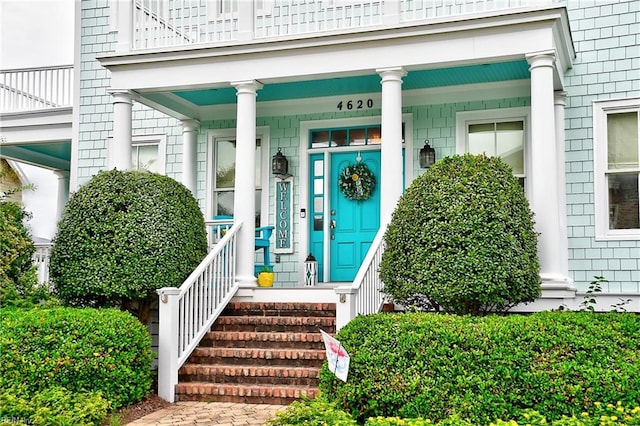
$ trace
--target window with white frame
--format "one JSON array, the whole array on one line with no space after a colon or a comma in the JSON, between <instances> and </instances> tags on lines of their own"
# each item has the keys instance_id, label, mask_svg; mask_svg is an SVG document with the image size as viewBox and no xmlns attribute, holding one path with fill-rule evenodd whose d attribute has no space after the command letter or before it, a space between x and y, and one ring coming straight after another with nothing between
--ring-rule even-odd
<instances>
[{"instance_id":1,"label":"window with white frame","mask_svg":"<svg viewBox=\"0 0 640 426\"><path fill-rule=\"evenodd\" d=\"M139 135L132 137L131 150L131 170L144 170L165 175L166 135ZM112 150L108 148L108 164L113 165ZM107 138L107 146L111 146L113 142L113 138Z\"/></svg>"},{"instance_id":2,"label":"window with white frame","mask_svg":"<svg viewBox=\"0 0 640 426\"><path fill-rule=\"evenodd\" d=\"M640 98L631 99L593 102L594 133L594 171L596 222L596 236L605 239L640 239L640 202L639 198L640 160Z\"/></svg>"},{"instance_id":3,"label":"window with white frame","mask_svg":"<svg viewBox=\"0 0 640 426\"><path fill-rule=\"evenodd\" d=\"M512 168L522 187L525 188L526 178L526 156L527 126L528 108L510 108L506 109L458 112L456 117L457 121L457 150L459 154L468 153L499 157Z\"/></svg>"}]
</instances>

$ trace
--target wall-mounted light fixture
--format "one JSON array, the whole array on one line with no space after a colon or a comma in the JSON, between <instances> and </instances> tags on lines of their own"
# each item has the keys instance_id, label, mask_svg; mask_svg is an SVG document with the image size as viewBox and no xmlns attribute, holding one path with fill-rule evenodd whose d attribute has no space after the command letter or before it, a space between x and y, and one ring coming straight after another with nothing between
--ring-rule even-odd
<instances>
[{"instance_id":1,"label":"wall-mounted light fixture","mask_svg":"<svg viewBox=\"0 0 640 426\"><path fill-rule=\"evenodd\" d=\"M419 155L420 167L423 168L429 168L435 161L435 149L429 145L429 140L426 138L424 147L420 149Z\"/></svg>"},{"instance_id":2,"label":"wall-mounted light fixture","mask_svg":"<svg viewBox=\"0 0 640 426\"><path fill-rule=\"evenodd\" d=\"M288 161L285 155L281 151L279 147L277 152L272 158L272 172L274 175L278 175L282 178L288 177Z\"/></svg>"}]
</instances>

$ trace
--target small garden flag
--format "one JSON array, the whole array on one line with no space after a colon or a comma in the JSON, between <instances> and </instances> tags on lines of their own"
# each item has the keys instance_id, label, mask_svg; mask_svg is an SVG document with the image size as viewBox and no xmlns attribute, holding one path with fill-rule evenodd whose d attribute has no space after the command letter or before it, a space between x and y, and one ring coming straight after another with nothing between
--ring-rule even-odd
<instances>
[{"instance_id":1,"label":"small garden flag","mask_svg":"<svg viewBox=\"0 0 640 426\"><path fill-rule=\"evenodd\" d=\"M342 343L322 330L319 330L322 334L325 346L329 370L334 373L336 377L346 383L347 380L350 358L348 354L341 344Z\"/></svg>"}]
</instances>

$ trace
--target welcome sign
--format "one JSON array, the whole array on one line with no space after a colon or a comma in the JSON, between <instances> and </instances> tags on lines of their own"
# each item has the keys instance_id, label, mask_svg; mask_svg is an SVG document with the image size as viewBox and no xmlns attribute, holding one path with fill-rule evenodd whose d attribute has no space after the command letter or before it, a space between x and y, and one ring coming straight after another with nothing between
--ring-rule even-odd
<instances>
[{"instance_id":1,"label":"welcome sign","mask_svg":"<svg viewBox=\"0 0 640 426\"><path fill-rule=\"evenodd\" d=\"M293 253L292 238L293 210L293 178L290 177L283 180L277 181L275 185L276 207L275 238L275 253Z\"/></svg>"}]
</instances>

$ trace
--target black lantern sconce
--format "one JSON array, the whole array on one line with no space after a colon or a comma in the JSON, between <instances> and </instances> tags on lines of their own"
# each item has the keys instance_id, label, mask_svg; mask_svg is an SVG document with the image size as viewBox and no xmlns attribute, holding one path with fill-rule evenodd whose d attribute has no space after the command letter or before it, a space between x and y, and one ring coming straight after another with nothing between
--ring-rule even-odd
<instances>
[{"instance_id":1,"label":"black lantern sconce","mask_svg":"<svg viewBox=\"0 0 640 426\"><path fill-rule=\"evenodd\" d=\"M426 138L424 147L420 149L419 155L420 167L423 168L429 168L435 161L435 149L429 145L429 140Z\"/></svg>"},{"instance_id":2,"label":"black lantern sconce","mask_svg":"<svg viewBox=\"0 0 640 426\"><path fill-rule=\"evenodd\" d=\"M288 161L285 155L281 153L281 148L278 148L278 152L272 157L272 173L279 176L284 179L290 176L288 173Z\"/></svg>"}]
</instances>

